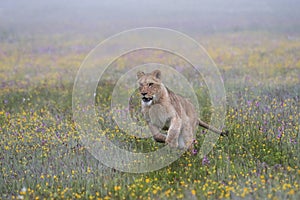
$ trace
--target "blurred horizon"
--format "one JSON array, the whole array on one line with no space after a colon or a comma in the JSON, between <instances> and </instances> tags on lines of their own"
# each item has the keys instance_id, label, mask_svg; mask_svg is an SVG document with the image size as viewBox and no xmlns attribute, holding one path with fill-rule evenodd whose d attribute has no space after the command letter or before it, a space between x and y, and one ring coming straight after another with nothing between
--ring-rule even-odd
<instances>
[{"instance_id":1,"label":"blurred horizon","mask_svg":"<svg viewBox=\"0 0 300 200\"><path fill-rule=\"evenodd\" d=\"M97 1L61 0L45 1L31 0L27 1L21 0L3 0L0 5L0 34L3 35L13 33L22 35L68 33L83 34L87 36L99 35L106 37L125 30L140 27L151 26L168 28L177 30L191 35L200 34L209 34L227 32L250 31L266 31L292 34L298 34L300 30L300 2L293 0L266 0L260 1L230 0L226 1L218 0L212 0L198 1L194 0L184 1L175 0L157 1L149 1L127 0L118 2L114 1Z\"/></svg>"}]
</instances>

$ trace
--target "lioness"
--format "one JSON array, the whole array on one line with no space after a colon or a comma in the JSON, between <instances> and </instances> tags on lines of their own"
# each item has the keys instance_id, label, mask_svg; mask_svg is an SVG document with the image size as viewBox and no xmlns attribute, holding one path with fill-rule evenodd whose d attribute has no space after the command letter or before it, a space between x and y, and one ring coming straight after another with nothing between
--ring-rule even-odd
<instances>
[{"instance_id":1,"label":"lioness","mask_svg":"<svg viewBox=\"0 0 300 200\"><path fill-rule=\"evenodd\" d=\"M150 73L138 72L137 75L139 87L139 91L141 95L142 113L147 123L155 141L164 143L166 142L169 146L174 148L178 147L182 149L192 149L193 137L198 125L210 130L218 134L223 135L227 134L227 132L223 132L215 128L210 126L199 119L197 115L196 110L192 103L184 97L177 95L165 86L164 85L161 80L161 70L155 70ZM162 129L167 130L167 135L160 133Z\"/></svg>"}]
</instances>

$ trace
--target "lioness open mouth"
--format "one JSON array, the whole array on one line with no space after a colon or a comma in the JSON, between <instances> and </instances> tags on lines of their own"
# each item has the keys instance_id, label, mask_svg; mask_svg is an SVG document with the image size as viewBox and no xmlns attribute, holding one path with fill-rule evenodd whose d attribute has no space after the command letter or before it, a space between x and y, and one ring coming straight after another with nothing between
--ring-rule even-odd
<instances>
[{"instance_id":1,"label":"lioness open mouth","mask_svg":"<svg viewBox=\"0 0 300 200\"><path fill-rule=\"evenodd\" d=\"M153 100L153 97L148 97L150 98L144 97L142 99L143 102L147 103Z\"/></svg>"}]
</instances>

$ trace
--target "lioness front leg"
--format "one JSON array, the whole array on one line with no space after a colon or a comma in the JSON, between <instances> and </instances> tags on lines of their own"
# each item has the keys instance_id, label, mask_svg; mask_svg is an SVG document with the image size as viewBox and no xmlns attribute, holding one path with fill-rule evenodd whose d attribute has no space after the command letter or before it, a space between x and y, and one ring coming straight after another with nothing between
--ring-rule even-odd
<instances>
[{"instance_id":1,"label":"lioness front leg","mask_svg":"<svg viewBox=\"0 0 300 200\"><path fill-rule=\"evenodd\" d=\"M148 124L150 130L152 134L154 140L157 142L165 143L166 139L166 135L162 134L161 132L160 134L160 131L156 126L152 124Z\"/></svg>"},{"instance_id":2,"label":"lioness front leg","mask_svg":"<svg viewBox=\"0 0 300 200\"><path fill-rule=\"evenodd\" d=\"M170 128L169 128L166 140L166 144L167 143L173 148L177 148L178 146L178 140L181 129L182 121L180 118L175 117L171 119Z\"/></svg>"}]
</instances>

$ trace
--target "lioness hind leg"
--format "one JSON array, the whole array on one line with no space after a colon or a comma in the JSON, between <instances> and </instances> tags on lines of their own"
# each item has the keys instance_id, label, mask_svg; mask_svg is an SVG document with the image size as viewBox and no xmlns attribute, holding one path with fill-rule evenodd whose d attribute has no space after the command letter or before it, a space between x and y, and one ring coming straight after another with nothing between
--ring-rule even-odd
<instances>
[{"instance_id":1,"label":"lioness hind leg","mask_svg":"<svg viewBox=\"0 0 300 200\"><path fill-rule=\"evenodd\" d=\"M183 149L188 149L192 151L193 149L193 131L191 127L187 125L186 124L185 128L182 129L182 132L179 137L179 147Z\"/></svg>"},{"instance_id":2,"label":"lioness hind leg","mask_svg":"<svg viewBox=\"0 0 300 200\"><path fill-rule=\"evenodd\" d=\"M180 149L185 149L185 142L182 134L180 134L178 140L178 144Z\"/></svg>"}]
</instances>

